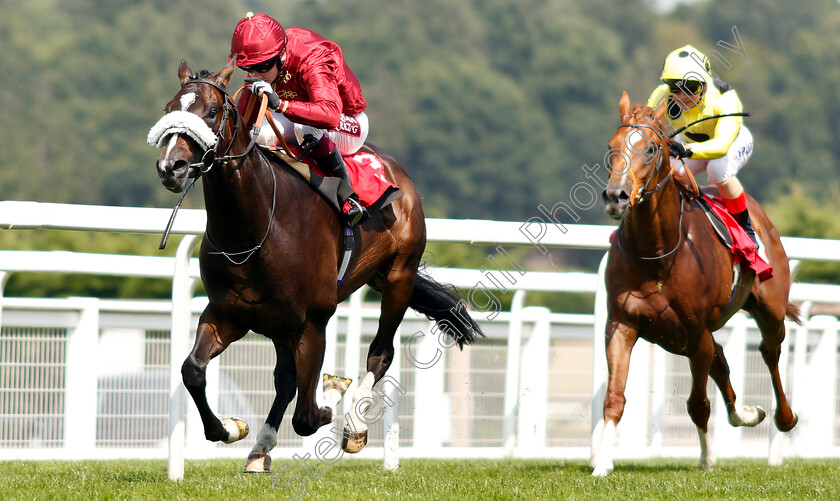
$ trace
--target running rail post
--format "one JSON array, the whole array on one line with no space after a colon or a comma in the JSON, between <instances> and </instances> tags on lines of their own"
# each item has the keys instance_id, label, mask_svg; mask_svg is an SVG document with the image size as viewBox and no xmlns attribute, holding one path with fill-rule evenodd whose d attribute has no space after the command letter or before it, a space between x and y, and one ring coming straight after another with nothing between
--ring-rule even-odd
<instances>
[{"instance_id":1,"label":"running rail post","mask_svg":"<svg viewBox=\"0 0 840 501\"><path fill-rule=\"evenodd\" d=\"M516 444L517 414L519 403L519 383L520 361L522 329L522 313L526 291L519 290L514 293L511 305L511 316L508 330L504 401L503 446L503 455L507 458L513 458Z\"/></svg>"},{"instance_id":2,"label":"running rail post","mask_svg":"<svg viewBox=\"0 0 840 501\"><path fill-rule=\"evenodd\" d=\"M172 289L172 322L170 342L170 388L168 476L170 480L184 480L184 455L186 424L186 390L182 380L180 368L188 353L189 343L191 312L190 303L196 280L189 276L189 264L193 249L199 240L196 235L185 235L179 244L176 255Z\"/></svg>"}]
</instances>

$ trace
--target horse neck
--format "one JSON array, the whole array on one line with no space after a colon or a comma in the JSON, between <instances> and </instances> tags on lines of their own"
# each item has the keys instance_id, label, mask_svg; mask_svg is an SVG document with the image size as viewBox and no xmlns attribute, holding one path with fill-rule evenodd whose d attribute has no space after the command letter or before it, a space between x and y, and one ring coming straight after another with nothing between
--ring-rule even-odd
<instances>
[{"instance_id":1,"label":"horse neck","mask_svg":"<svg viewBox=\"0 0 840 501\"><path fill-rule=\"evenodd\" d=\"M630 251L637 255L648 256L663 255L676 247L680 240L681 197L674 183L669 181L661 190L653 194L643 202L635 205L629 210L624 218L622 236Z\"/></svg>"},{"instance_id":2,"label":"horse neck","mask_svg":"<svg viewBox=\"0 0 840 501\"><path fill-rule=\"evenodd\" d=\"M207 227L216 245L234 250L259 243L265 233L272 206L272 197L276 197L272 166L253 148L245 157L231 161L226 165L217 165L204 175L203 184L205 207L207 215ZM250 141L247 132L240 132L229 152L230 155L239 155L245 152ZM280 179L276 179L279 190Z\"/></svg>"}]
</instances>

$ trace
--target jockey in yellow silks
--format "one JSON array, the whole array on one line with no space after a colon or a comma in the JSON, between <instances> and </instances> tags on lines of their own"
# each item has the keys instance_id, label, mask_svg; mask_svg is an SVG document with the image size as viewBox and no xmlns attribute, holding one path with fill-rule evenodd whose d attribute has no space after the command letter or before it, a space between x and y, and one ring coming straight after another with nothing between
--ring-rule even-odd
<instances>
[{"instance_id":1,"label":"jockey in yellow silks","mask_svg":"<svg viewBox=\"0 0 840 501\"><path fill-rule=\"evenodd\" d=\"M678 172L687 167L694 174L706 170L709 181L717 186L728 210L757 245L756 236L751 224L744 190L736 175L749 159L753 150L753 137L740 116L728 116L703 121L689 127L678 135L670 150L671 156L675 157L673 166ZM676 129L702 118L721 114L738 113L742 111L742 104L735 90L726 83L712 76L709 60L705 55L689 44L673 51L666 57L661 77L663 84L655 88L646 104L653 108L665 107L668 121Z\"/></svg>"}]
</instances>

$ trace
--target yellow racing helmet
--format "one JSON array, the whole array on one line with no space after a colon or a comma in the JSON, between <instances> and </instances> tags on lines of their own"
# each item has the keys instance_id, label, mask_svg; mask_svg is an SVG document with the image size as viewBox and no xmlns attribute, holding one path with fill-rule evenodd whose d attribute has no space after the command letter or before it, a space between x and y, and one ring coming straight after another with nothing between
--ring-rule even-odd
<instances>
[{"instance_id":1,"label":"yellow racing helmet","mask_svg":"<svg viewBox=\"0 0 840 501\"><path fill-rule=\"evenodd\" d=\"M711 78L711 71L709 59L700 51L690 45L686 45L673 51L667 56L665 60L661 77L661 81L696 81L705 82Z\"/></svg>"}]
</instances>

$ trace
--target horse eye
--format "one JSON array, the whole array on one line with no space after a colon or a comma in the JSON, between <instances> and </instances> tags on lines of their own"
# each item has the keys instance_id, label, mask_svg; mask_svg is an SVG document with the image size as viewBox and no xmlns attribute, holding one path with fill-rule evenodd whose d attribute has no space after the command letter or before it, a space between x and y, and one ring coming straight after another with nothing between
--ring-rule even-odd
<instances>
[{"instance_id":1,"label":"horse eye","mask_svg":"<svg viewBox=\"0 0 840 501\"><path fill-rule=\"evenodd\" d=\"M656 146L654 145L652 145L648 147L647 154L649 155L653 155L656 151Z\"/></svg>"},{"instance_id":2,"label":"horse eye","mask_svg":"<svg viewBox=\"0 0 840 501\"><path fill-rule=\"evenodd\" d=\"M214 118L217 116L218 112L218 108L214 107L211 107L208 113L209 118Z\"/></svg>"}]
</instances>

